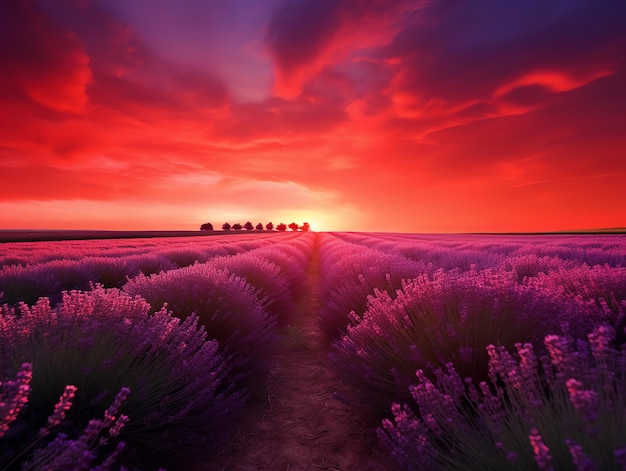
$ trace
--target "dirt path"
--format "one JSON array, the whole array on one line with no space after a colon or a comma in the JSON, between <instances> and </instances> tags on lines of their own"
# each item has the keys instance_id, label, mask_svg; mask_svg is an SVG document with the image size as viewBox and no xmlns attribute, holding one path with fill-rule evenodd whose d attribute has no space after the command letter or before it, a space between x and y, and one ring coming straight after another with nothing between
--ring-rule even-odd
<instances>
[{"instance_id":1,"label":"dirt path","mask_svg":"<svg viewBox=\"0 0 626 471\"><path fill-rule=\"evenodd\" d=\"M337 471L387 471L391 469L377 453L372 430L359 421L358 411L336 398L346 397L340 382L327 366L328 349L324 344L316 322L319 309L318 285L320 276L318 258L314 256L308 272L308 285L298 303L299 308L294 318L293 324L283 329L281 349L277 355L267 383L267 400L251 406L244 414L244 418L230 447L222 452L219 457L197 471L217 470L222 471L316 471L320 470Z\"/></svg>"}]
</instances>

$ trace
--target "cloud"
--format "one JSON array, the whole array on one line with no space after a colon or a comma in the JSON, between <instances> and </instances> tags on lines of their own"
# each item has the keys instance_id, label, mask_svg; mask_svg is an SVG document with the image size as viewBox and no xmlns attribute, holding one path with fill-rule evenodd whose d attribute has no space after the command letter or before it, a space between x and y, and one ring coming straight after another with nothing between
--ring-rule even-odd
<instances>
[{"instance_id":1,"label":"cloud","mask_svg":"<svg viewBox=\"0 0 626 471\"><path fill-rule=\"evenodd\" d=\"M475 113L464 120L487 118L532 110L546 102L549 96L583 86L598 78L611 74L623 60L618 45L626 46L624 34L617 26L616 16L624 16L623 8L613 1L609 8L597 8L594 2L584 1L571 2L559 1L546 6L543 2L533 1L515 5L491 0L478 0L471 2L436 2L408 17L404 28L382 52L383 56L396 63L396 73L390 93L400 113L406 115L408 109L427 118L447 114L451 116L451 125L459 125L458 110L473 107ZM526 94L521 101L530 102L520 108L520 96L510 96L516 103L507 102L507 94L538 86L545 89L543 94ZM475 107L482 103L482 110Z\"/></svg>"},{"instance_id":2,"label":"cloud","mask_svg":"<svg viewBox=\"0 0 626 471\"><path fill-rule=\"evenodd\" d=\"M0 18L3 47L0 52L3 73L0 79L0 103L4 110L1 117L0 144L10 148L31 149L24 156L24 160L59 162L79 159L97 152L107 154L132 145L132 141L150 140L156 132L163 134L187 123L215 119L215 110L224 108L229 103L229 93L225 84L209 72L186 65L173 66L163 61L126 25L110 11L102 9L96 4L65 1L51 5L47 2L9 0L1 5Z\"/></svg>"},{"instance_id":3,"label":"cloud","mask_svg":"<svg viewBox=\"0 0 626 471\"><path fill-rule=\"evenodd\" d=\"M304 84L329 64L344 60L352 53L373 46L379 46L390 38L395 31L390 24L396 14L406 8L410 2L396 0L383 2L379 1L364 2L357 0L289 0L276 10L267 27L265 42L274 61L276 78L275 93L286 98L293 98L299 94Z\"/></svg>"},{"instance_id":4,"label":"cloud","mask_svg":"<svg viewBox=\"0 0 626 471\"><path fill-rule=\"evenodd\" d=\"M0 61L3 65L3 72L0 83L3 102L9 96L16 95L23 100L29 100L48 109L59 112L82 113L88 102L87 88L92 81L92 72L90 66L90 58L83 45L74 33L54 23L37 4L34 0L7 0L0 5L0 40L3 46L0 50Z\"/></svg>"}]
</instances>

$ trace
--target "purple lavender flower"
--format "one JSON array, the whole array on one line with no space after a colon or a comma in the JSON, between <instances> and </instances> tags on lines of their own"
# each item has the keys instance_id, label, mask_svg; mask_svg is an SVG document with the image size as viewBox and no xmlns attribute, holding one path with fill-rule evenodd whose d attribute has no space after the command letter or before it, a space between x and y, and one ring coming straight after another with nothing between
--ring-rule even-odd
<instances>
[{"instance_id":1,"label":"purple lavender flower","mask_svg":"<svg viewBox=\"0 0 626 471\"><path fill-rule=\"evenodd\" d=\"M575 442L576 441L570 439L566 439L565 441L572 457L572 461L576 468L576 471L598 471L598 468L595 464L583 451L582 447Z\"/></svg>"},{"instance_id":2,"label":"purple lavender flower","mask_svg":"<svg viewBox=\"0 0 626 471\"><path fill-rule=\"evenodd\" d=\"M552 459L549 448L545 444L542 438L537 429L532 429L529 438L534 454L536 462L539 468L544 471L552 471L553 468L551 463Z\"/></svg>"},{"instance_id":3,"label":"purple lavender flower","mask_svg":"<svg viewBox=\"0 0 626 471\"><path fill-rule=\"evenodd\" d=\"M57 404L55 405L53 413L48 418L48 425L40 429L39 434L41 436L47 435L50 431L51 428L61 423L70 407L72 406L77 388L72 385L67 385Z\"/></svg>"},{"instance_id":4,"label":"purple lavender flower","mask_svg":"<svg viewBox=\"0 0 626 471\"><path fill-rule=\"evenodd\" d=\"M583 384L575 379L572 378L566 381L566 385L571 402L579 413L584 423L590 428L588 433L591 437L596 434L595 426L599 415L598 406L598 394L592 390L587 390L583 388Z\"/></svg>"},{"instance_id":5,"label":"purple lavender flower","mask_svg":"<svg viewBox=\"0 0 626 471\"><path fill-rule=\"evenodd\" d=\"M8 381L0 382L0 438L4 436L9 429L11 423L15 421L23 407L28 403L28 398L31 388L30 383L32 379L32 363L23 363L17 373L17 377L15 381Z\"/></svg>"}]
</instances>

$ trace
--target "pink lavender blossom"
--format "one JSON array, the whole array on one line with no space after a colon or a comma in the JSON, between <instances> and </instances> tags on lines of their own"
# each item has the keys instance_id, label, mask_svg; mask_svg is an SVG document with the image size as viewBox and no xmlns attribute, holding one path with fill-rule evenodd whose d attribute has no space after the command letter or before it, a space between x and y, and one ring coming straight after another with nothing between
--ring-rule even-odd
<instances>
[{"instance_id":1,"label":"pink lavender blossom","mask_svg":"<svg viewBox=\"0 0 626 471\"><path fill-rule=\"evenodd\" d=\"M75 395L77 389L76 386L71 385L67 385L62 395L56 405L52 414L48 418L48 422L47 426L40 429L39 434L41 436L47 435L50 431L51 428L61 423L67 412L72 406Z\"/></svg>"},{"instance_id":2,"label":"pink lavender blossom","mask_svg":"<svg viewBox=\"0 0 626 471\"><path fill-rule=\"evenodd\" d=\"M572 461L576 468L576 471L598 471L598 467L596 465L583 451L582 447L575 442L576 441L570 439L566 439L565 441L572 457Z\"/></svg>"},{"instance_id":3,"label":"pink lavender blossom","mask_svg":"<svg viewBox=\"0 0 626 471\"><path fill-rule=\"evenodd\" d=\"M588 335L589 343L591 347L592 353L596 361L600 364L604 364L609 356L612 349L611 344L615 337L615 332L609 325L601 325Z\"/></svg>"},{"instance_id":4,"label":"pink lavender blossom","mask_svg":"<svg viewBox=\"0 0 626 471\"><path fill-rule=\"evenodd\" d=\"M28 402L28 398L31 388L30 383L32 379L32 363L23 363L21 367L18 371L16 380L0 382L0 438L4 436L9 429L11 424L15 421L23 408Z\"/></svg>"},{"instance_id":5,"label":"pink lavender blossom","mask_svg":"<svg viewBox=\"0 0 626 471\"><path fill-rule=\"evenodd\" d=\"M584 423L594 431L590 435L595 435L595 425L599 415L598 406L598 395L596 391L583 389L583 384L575 379L571 378L566 381L566 385L571 402L579 413Z\"/></svg>"},{"instance_id":6,"label":"pink lavender blossom","mask_svg":"<svg viewBox=\"0 0 626 471\"><path fill-rule=\"evenodd\" d=\"M534 454L536 462L539 468L544 471L552 471L553 467L551 463L552 459L549 448L545 444L542 438L537 429L532 429L529 438Z\"/></svg>"}]
</instances>

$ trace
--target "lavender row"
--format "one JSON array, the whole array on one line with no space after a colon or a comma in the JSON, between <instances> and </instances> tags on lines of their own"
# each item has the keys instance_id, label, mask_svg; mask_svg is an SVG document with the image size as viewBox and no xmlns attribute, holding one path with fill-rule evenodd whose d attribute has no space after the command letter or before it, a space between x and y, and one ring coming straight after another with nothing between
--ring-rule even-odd
<instances>
[{"instance_id":1,"label":"lavender row","mask_svg":"<svg viewBox=\"0 0 626 471\"><path fill-rule=\"evenodd\" d=\"M320 298L322 302L319 321L321 330L328 342L332 342L345 332L349 323L363 316L368 306L368 296L372 296L379 292L386 292L393 296L402 285L402 280L411 279L423 274L434 274L434 267L394 254L387 254L380 251L348 243L332 235L322 233L319 249L319 258L322 277L320 284Z\"/></svg>"},{"instance_id":2,"label":"lavender row","mask_svg":"<svg viewBox=\"0 0 626 471\"><path fill-rule=\"evenodd\" d=\"M496 344L511 348L518 342L540 343L544 336L550 333L563 333L564 328L576 338L582 338L599 322L608 322L616 319L612 312L598 308L594 303L542 287L520 284L506 272L480 271L469 272L441 271L430 277L423 275L413 280L402 282L402 288L393 295L381 290L367 300L367 309L361 317L354 317L345 334L331 346L330 364L346 384L351 385L358 393L356 399L377 418L386 412L390 403L401 399L408 400L408 387L413 380L416 369L432 371L452 362L463 377L470 377L475 381L485 380L487 373L487 345Z\"/></svg>"},{"instance_id":3,"label":"lavender row","mask_svg":"<svg viewBox=\"0 0 626 471\"><path fill-rule=\"evenodd\" d=\"M106 256L90 256L85 247L91 246L98 253L93 241L87 246L78 245L74 252L68 254L77 258L57 259L46 262L26 265L13 265L3 266L0 270L0 301L10 304L22 302L32 304L41 296L49 297L54 305L60 298L63 290L88 290L91 284L97 283L107 287L120 287L127 279L142 273L147 275L190 265L197 262L205 262L215 257L240 253L263 246L271 245L285 239L282 235L278 237L258 236L245 240L229 237L224 244L216 241L208 244L206 238L180 238L170 241L163 240L158 243L148 238L149 245L139 245L140 252L129 254L123 249L111 252ZM118 246L127 245L128 241L118 239ZM53 245L57 243L39 243L45 245ZM112 241L107 241L109 246L113 246ZM293 237L290 233L287 240Z\"/></svg>"},{"instance_id":4,"label":"lavender row","mask_svg":"<svg viewBox=\"0 0 626 471\"><path fill-rule=\"evenodd\" d=\"M337 233L336 236L347 242L380 250L386 253L393 253L445 269L459 268L466 271L473 266L478 269L523 264L525 259L540 260L542 270L561 266L565 268L577 265L608 265L612 267L626 267L626 236L622 235L542 235L483 235L461 234L436 235L420 234L381 234Z\"/></svg>"},{"instance_id":5,"label":"lavender row","mask_svg":"<svg viewBox=\"0 0 626 471\"><path fill-rule=\"evenodd\" d=\"M367 234L353 234L341 233L340 237L361 248L365 244L374 246L388 254L407 253L397 241L403 241L412 249L411 241L418 240L422 245L419 249L424 255L419 257L419 263L428 264L424 272L432 273L438 269L466 272L489 269L509 275L522 284L541 285L546 288L594 301L601 308L607 307L615 313L619 302L626 299L626 265L622 262L626 256L626 237L618 235L596 236L524 236L426 235L404 234L381 234L374 236ZM558 257L555 247L562 256L565 249L575 254L577 259ZM607 256L613 263L598 264L593 261L606 261Z\"/></svg>"},{"instance_id":6,"label":"lavender row","mask_svg":"<svg viewBox=\"0 0 626 471\"><path fill-rule=\"evenodd\" d=\"M179 253L193 252L201 253L205 250L214 250L221 248L220 253L224 255L238 252L231 252L231 246L241 245L244 250L249 243L252 247L256 247L260 244L278 241L286 241L298 235L292 232L284 233L255 233L238 234L234 237L226 235L187 237L160 237L129 239L68 240L43 242L12 242L0 244L0 266L11 265L33 265L61 259L79 260L85 257L111 257L116 258L151 253Z\"/></svg>"},{"instance_id":7,"label":"lavender row","mask_svg":"<svg viewBox=\"0 0 626 471\"><path fill-rule=\"evenodd\" d=\"M216 257L207 264L214 268L224 270L243 278L255 289L256 295L265 311L274 317L279 326L283 326L289 323L295 307L294 302L303 287L312 253L315 236L311 234L304 234L299 237L288 242L255 249L238 255L226 257Z\"/></svg>"},{"instance_id":8,"label":"lavender row","mask_svg":"<svg viewBox=\"0 0 626 471\"><path fill-rule=\"evenodd\" d=\"M80 443L80 424L101 414L120 385L131 390L120 411L127 419L113 442L124 443L124 449L119 454L116 443L84 458L85 463L115 460L132 468L153 469L165 464L169 469L185 469L187 458L201 459L210 456L224 443L246 400L260 391L275 345L275 325L282 319L287 319L293 307L294 288L303 282L315 237L309 233L290 241L252 250L246 253L148 276L140 275L129 281L122 291L97 287L92 291L65 293L59 305L53 308L44 297L31 308L22 304L18 312L7 305L2 306L2 372L16 372L20 364L28 362L33 364L32 390L25 408L9 430L0 450L0 462L37 460L41 456L65 456L65 451ZM76 403L82 406L71 408L66 419L54 427L54 433L44 440L37 435L37 429L44 426L63 390L68 384L76 388ZM24 451L30 446L37 452Z\"/></svg>"},{"instance_id":9,"label":"lavender row","mask_svg":"<svg viewBox=\"0 0 626 471\"><path fill-rule=\"evenodd\" d=\"M395 422L385 420L379 432L382 444L402 469L474 469L478 462L481 469L568 469L621 469L626 458L626 444L621 426L614 427L615 422L625 423L624 408L615 409L614 400L624 404L624 354L626 306L626 270L621 264L587 265L593 257L563 260L527 245L498 263L472 263L479 259L458 244L460 238L444 237L437 241L448 250L447 262L437 265L420 257L422 274L409 277L411 269L419 270L395 251L376 241L386 238L343 233L338 239L329 234L319 254L327 273L320 323L332 333L330 363L344 384L350 386L358 409L376 422L388 415L391 403ZM534 373L537 385L530 393L523 390L514 368L502 369L494 376L494 357L517 348L520 353L520 368L528 368L528 350L544 360ZM621 379L599 378L582 372L596 367L585 353L601 344ZM601 437L597 428L566 433L573 416L579 416L578 428L584 426L584 413L605 417ZM535 404L540 413L523 405L512 411L510 394L520 389L532 399L535 390L544 392ZM549 242L554 246L570 246L571 254L593 249L597 242L587 239L580 250L571 240ZM559 358L570 361L569 377L561 377ZM502 422L513 429L498 434L488 428ZM491 409L498 416L488 421L483 415ZM554 416L566 408L570 412L566 417ZM445 265L455 260L462 260L461 266ZM516 423L518 417L537 419ZM484 250L487 260L492 260L489 248ZM570 349L554 346L555 339ZM612 246L608 252L618 253L618 245ZM593 403L600 393L609 396ZM536 418L545 413L548 419L542 422ZM590 334L590 346L583 341ZM545 360L553 355L553 364Z\"/></svg>"},{"instance_id":10,"label":"lavender row","mask_svg":"<svg viewBox=\"0 0 626 471\"><path fill-rule=\"evenodd\" d=\"M276 327L287 323L292 311L296 287L300 286L305 276L313 244L314 234L302 234L299 238L229 257L220 257L212 261L148 276L140 275L128 281L122 289L127 293L140 296L149 302L154 312L165 306L177 317L184 319L192 315L198 315L200 324L204 326L210 338L219 341L220 352L232 366L231 376L236 384L258 396L262 391L265 377L270 367L270 361L277 347Z\"/></svg>"}]
</instances>

